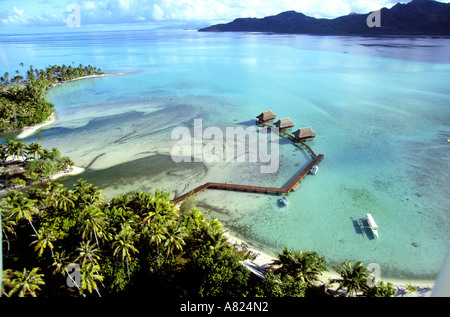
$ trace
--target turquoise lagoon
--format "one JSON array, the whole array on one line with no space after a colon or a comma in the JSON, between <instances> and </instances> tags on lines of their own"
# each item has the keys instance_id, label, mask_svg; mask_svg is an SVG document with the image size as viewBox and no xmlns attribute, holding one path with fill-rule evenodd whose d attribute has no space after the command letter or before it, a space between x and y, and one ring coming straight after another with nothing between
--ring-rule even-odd
<instances>
[{"instance_id":1,"label":"turquoise lagoon","mask_svg":"<svg viewBox=\"0 0 450 317\"><path fill-rule=\"evenodd\" d=\"M57 34L1 35L0 66L11 73L22 63L39 68L52 64L92 64L109 73L125 73L117 76L80 80L52 88L45 97L56 105L57 120L53 126L28 138L27 142L39 141L45 147L56 147L88 171L82 175L62 180L68 187L82 177L102 188L108 198L127 192L163 188L178 196L208 181L282 187L311 159L305 150L280 137L279 169L276 173L261 174L261 162L174 162L170 155L175 141L170 135L176 127L193 128L193 119L202 119L203 127L253 127L256 115L270 108L279 118L290 117L298 128L310 126L319 134L309 144L315 152L325 154L317 175L307 175L297 191L290 194L288 208L279 208L277 196L217 191L206 191L197 196L199 207L211 217L216 217L237 236L274 255L286 245L295 250L317 250L332 265L348 260L380 264L382 278L432 280L436 278L450 243L449 187L450 137L450 40L443 38L383 38L327 37L241 33L200 33L193 30L139 30L101 31L95 32L74 32ZM355 222L371 212L379 226L380 239L362 235Z\"/></svg>"}]
</instances>

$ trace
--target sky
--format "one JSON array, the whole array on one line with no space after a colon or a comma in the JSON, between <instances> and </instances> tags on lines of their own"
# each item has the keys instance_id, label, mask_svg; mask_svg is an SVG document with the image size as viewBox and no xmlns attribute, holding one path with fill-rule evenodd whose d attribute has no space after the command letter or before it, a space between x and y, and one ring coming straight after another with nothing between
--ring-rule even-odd
<instances>
[{"instance_id":1,"label":"sky","mask_svg":"<svg viewBox=\"0 0 450 317\"><path fill-rule=\"evenodd\" d=\"M253 0L85 0L0 0L0 32L22 28L69 27L81 28L91 25L138 24L150 23L154 25L161 25L184 21L183 22L195 24L202 23L206 26L210 24L228 22L240 17L253 17L260 18L290 10L294 10L318 18L333 18L351 13L368 13L385 7L390 8L397 2L406 3L412 0ZM450 0L440 0L439 2L450 2Z\"/></svg>"}]
</instances>

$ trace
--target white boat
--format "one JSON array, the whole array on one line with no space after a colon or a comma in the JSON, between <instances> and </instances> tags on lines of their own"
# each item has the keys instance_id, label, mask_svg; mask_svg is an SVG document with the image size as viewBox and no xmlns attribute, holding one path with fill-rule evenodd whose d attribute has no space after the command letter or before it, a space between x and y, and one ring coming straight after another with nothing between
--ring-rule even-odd
<instances>
[{"instance_id":1,"label":"white boat","mask_svg":"<svg viewBox=\"0 0 450 317\"><path fill-rule=\"evenodd\" d=\"M367 214L366 216L366 220L369 227L372 231L375 237L377 238L379 237L378 230L377 232L378 227L372 215L371 214Z\"/></svg>"},{"instance_id":2,"label":"white boat","mask_svg":"<svg viewBox=\"0 0 450 317\"><path fill-rule=\"evenodd\" d=\"M318 172L319 168L317 165L315 165L311 168L310 173L312 174L316 174Z\"/></svg>"}]
</instances>

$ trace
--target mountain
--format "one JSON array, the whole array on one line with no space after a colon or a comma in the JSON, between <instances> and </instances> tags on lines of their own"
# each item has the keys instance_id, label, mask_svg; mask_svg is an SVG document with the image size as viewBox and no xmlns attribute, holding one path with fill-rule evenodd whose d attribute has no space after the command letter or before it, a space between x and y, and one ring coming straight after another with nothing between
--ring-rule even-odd
<instances>
[{"instance_id":1,"label":"mountain","mask_svg":"<svg viewBox=\"0 0 450 317\"><path fill-rule=\"evenodd\" d=\"M215 25L198 30L204 32L262 32L308 34L313 35L429 35L450 36L450 3L443 3L431 0L414 0L406 4L398 3L389 9L383 7L380 11L380 27L369 27L367 21L369 14L359 14L353 13L333 19L318 19L293 11L289 11L260 19L256 18L239 18L229 23Z\"/></svg>"},{"instance_id":2,"label":"mountain","mask_svg":"<svg viewBox=\"0 0 450 317\"><path fill-rule=\"evenodd\" d=\"M201 31L226 32L229 31L266 32L284 32L293 28L294 27L306 27L307 25L315 23L318 19L304 15L304 14L293 11L287 11L274 16L266 17L261 19L253 18L239 18L230 23L214 25L200 30Z\"/></svg>"}]
</instances>

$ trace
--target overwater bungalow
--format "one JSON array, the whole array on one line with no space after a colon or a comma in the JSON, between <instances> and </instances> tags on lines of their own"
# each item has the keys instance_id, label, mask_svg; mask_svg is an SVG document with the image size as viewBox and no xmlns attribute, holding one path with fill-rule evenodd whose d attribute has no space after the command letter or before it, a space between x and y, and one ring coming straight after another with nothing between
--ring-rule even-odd
<instances>
[{"instance_id":1,"label":"overwater bungalow","mask_svg":"<svg viewBox=\"0 0 450 317\"><path fill-rule=\"evenodd\" d=\"M301 128L294 132L293 135L297 140L302 140L314 138L317 134L313 131L311 127L304 127L306 128Z\"/></svg>"},{"instance_id":2,"label":"overwater bungalow","mask_svg":"<svg viewBox=\"0 0 450 317\"><path fill-rule=\"evenodd\" d=\"M292 122L290 118L284 118L279 120L273 125L281 130L288 129L294 127L295 124Z\"/></svg>"},{"instance_id":3,"label":"overwater bungalow","mask_svg":"<svg viewBox=\"0 0 450 317\"><path fill-rule=\"evenodd\" d=\"M263 112L258 116L256 118L260 121L258 122L263 123L274 120L276 117L276 115L270 110Z\"/></svg>"}]
</instances>

